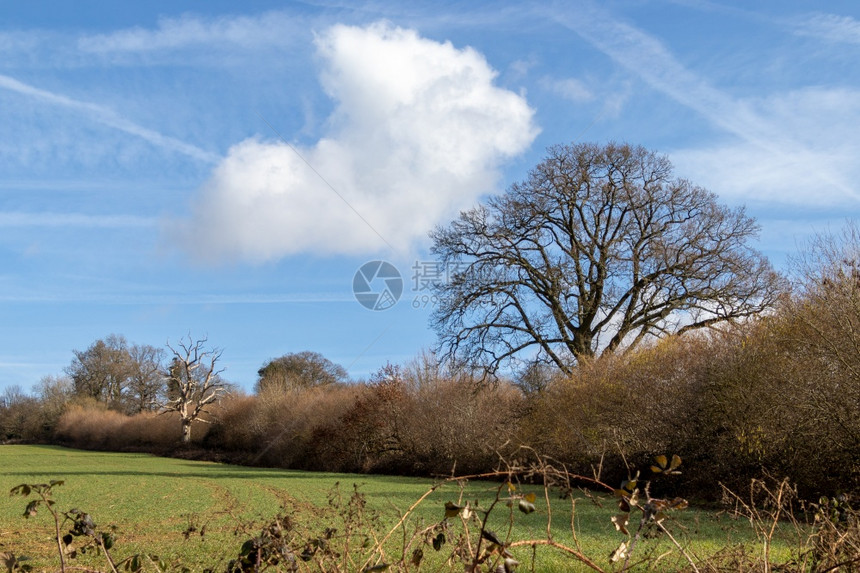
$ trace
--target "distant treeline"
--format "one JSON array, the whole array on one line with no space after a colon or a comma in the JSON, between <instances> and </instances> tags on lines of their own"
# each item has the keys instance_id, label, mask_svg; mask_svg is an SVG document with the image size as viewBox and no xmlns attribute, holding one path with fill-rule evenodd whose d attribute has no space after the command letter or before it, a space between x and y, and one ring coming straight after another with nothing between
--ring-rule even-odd
<instances>
[{"instance_id":1,"label":"distant treeline","mask_svg":"<svg viewBox=\"0 0 860 573\"><path fill-rule=\"evenodd\" d=\"M121 383L105 390L72 382L74 367L67 377L45 378L33 396L7 391L0 406L0 435L7 440L43 441L81 448L146 451L197 456L246 464L313 470L424 475L477 472L492 469L499 459L524 444L587 476L599 470L607 480L627 473L626 467L640 467L658 453L676 453L684 459L684 473L676 483L685 495L707 497L718 494L717 482L739 489L761 474L790 478L806 497L860 490L860 241L820 244L813 257L799 263L795 289L768 314L693 335L668 337L630 352L607 355L580 363L571 375L562 376L547 368L533 367L514 380L488 383L464 369L440 367L430 354L406 364L387 366L366 382L348 382L342 370L313 352L288 355L265 364L253 396L235 392L220 400L195 426L192 446L180 446L180 425L175 413L160 414L147 405L156 403L155 378L139 377L142 393L129 393ZM124 347L118 338L103 346Z\"/></svg>"}]
</instances>

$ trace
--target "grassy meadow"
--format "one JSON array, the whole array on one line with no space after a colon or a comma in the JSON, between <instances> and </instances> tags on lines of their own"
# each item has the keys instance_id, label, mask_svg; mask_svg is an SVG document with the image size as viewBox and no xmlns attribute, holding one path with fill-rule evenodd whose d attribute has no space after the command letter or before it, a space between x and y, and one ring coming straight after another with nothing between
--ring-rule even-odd
<instances>
[{"instance_id":1,"label":"grassy meadow","mask_svg":"<svg viewBox=\"0 0 860 573\"><path fill-rule=\"evenodd\" d=\"M119 559L138 553L154 553L173 565L183 564L195 572L208 567L223 571L228 561L236 557L243 542L259 533L265 522L282 511L312 538L330 526L342 531L348 526L333 516L330 501L336 490L347 500L357 485L366 502L360 527L376 532L369 538L378 540L388 532L406 510L435 484L431 480L368 475L319 473L245 467L134 454L81 451L48 446L0 445L0 485L6 492L18 484L65 480L53 493L60 511L76 508L90 513L100 528L116 525L116 544L111 553ZM601 508L583 496L574 499L576 540L571 533L571 500L550 496L553 540L580 550L606 571L621 568L609 562L609 555L625 537L616 531L609 518L617 513L614 500L603 497ZM56 570L60 567L52 537L52 520L44 509L28 520L21 517L29 497L0 495L0 551L30 556L36 570ZM729 518L725 513L692 509L674 513L668 528L699 559L743 541L747 552L760 551L748 522ZM477 500L484 508L491 503L500 484L472 481L462 493L457 484L445 484L427 496L399 531L385 545L385 562L395 561L400 554L405 534L443 520L445 501ZM548 512L542 489L535 488L537 510L527 515L498 504L490 528L500 536L516 540L546 538ZM552 571L588 570L549 548L523 546L512 550L522 570ZM670 569L684 565L670 541L664 537L640 541L632 562L648 555L661 559L659 569ZM446 565L452 544L437 552L425 544L422 571L462 570L462 565ZM358 549L343 570L359 570L370 556L369 549ZM88 554L79 563L105 569L104 561ZM791 545L783 543L774 548L774 556L788 559ZM449 536L463 528L456 522Z\"/></svg>"}]
</instances>

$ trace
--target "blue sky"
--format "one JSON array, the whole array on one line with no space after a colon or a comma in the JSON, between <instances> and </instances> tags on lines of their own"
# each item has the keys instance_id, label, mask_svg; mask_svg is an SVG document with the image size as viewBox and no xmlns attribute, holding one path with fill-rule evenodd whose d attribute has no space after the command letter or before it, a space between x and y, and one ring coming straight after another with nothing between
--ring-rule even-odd
<instances>
[{"instance_id":1,"label":"blue sky","mask_svg":"<svg viewBox=\"0 0 860 573\"><path fill-rule=\"evenodd\" d=\"M434 344L427 291L415 287L413 264L429 261L427 231L523 177L552 143L626 141L668 154L679 174L717 193L725 204L744 205L762 226L760 247L780 269L812 233L838 229L860 210L860 6L853 2L716 2L691 0L532 3L460 2L406 3L246 2L0 2L0 389L16 384L27 391L45 375L61 375L76 350L114 332L133 342L159 346L190 333L222 348L226 378L249 390L266 359L311 349L345 366L358 379L388 362L404 362ZM368 311L353 298L353 277L362 263L379 259L391 261L404 277L403 295L396 305L384 311Z\"/></svg>"}]
</instances>

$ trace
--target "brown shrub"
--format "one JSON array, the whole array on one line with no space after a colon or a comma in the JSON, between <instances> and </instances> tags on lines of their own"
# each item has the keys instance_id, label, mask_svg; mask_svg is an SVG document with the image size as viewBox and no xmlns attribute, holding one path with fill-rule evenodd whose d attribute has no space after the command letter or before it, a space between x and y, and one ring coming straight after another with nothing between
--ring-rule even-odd
<instances>
[{"instance_id":1,"label":"brown shrub","mask_svg":"<svg viewBox=\"0 0 860 573\"><path fill-rule=\"evenodd\" d=\"M233 448L254 444L252 462L313 470L369 472L408 474L447 473L456 465L459 471L480 471L495 466L499 451L514 435L522 397L517 390L507 385L495 387L477 385L467 377L422 376L421 380L405 375L396 366L388 368L368 384L338 385L279 393L264 393L255 399L228 403L216 433L223 448Z\"/></svg>"},{"instance_id":2,"label":"brown shrub","mask_svg":"<svg viewBox=\"0 0 860 573\"><path fill-rule=\"evenodd\" d=\"M804 334L804 313L811 310L806 300L800 308L796 301L780 309L776 315L758 323L731 342L727 342L713 354L697 420L697 439L688 443L697 461L708 473L699 476L697 487L717 480L736 490L767 474L789 478L807 498L847 490L857 490L860 485L860 407L858 381L816 345L825 343ZM834 336L828 345L845 334Z\"/></svg>"},{"instance_id":3,"label":"brown shrub","mask_svg":"<svg viewBox=\"0 0 860 573\"><path fill-rule=\"evenodd\" d=\"M118 451L139 450L153 450L162 452L176 446L181 436L180 420L176 413L157 414L146 412L131 416L112 410L93 400L79 400L68 406L58 421L54 436L57 441L69 446L85 449L114 450ZM208 425L198 421L193 428L197 433L196 444L204 440Z\"/></svg>"},{"instance_id":4,"label":"brown shrub","mask_svg":"<svg viewBox=\"0 0 860 573\"><path fill-rule=\"evenodd\" d=\"M319 466L328 465L330 461L316 451L326 445L315 443L315 432L341 418L353 405L361 387L344 385L330 385L325 387L297 388L287 392L269 391L257 396L236 398L224 401L216 422L204 444L233 453L240 452L239 459L255 465L315 469Z\"/></svg>"},{"instance_id":5,"label":"brown shrub","mask_svg":"<svg viewBox=\"0 0 860 573\"><path fill-rule=\"evenodd\" d=\"M58 440L74 447L86 449L114 449L118 447L118 442L115 437L119 429L127 418L124 414L106 409L103 405L89 401L69 405L61 416L54 434Z\"/></svg>"},{"instance_id":6,"label":"brown shrub","mask_svg":"<svg viewBox=\"0 0 860 573\"><path fill-rule=\"evenodd\" d=\"M307 438L303 459L299 461L299 467L316 470L364 472L381 471L379 457L392 455L397 449L396 437L390 436L389 430L397 425L385 419L400 405L399 389L393 387L385 388L368 384L353 385L347 400L338 401L338 411L331 411L332 416L318 419L319 423L307 426L311 433Z\"/></svg>"},{"instance_id":7,"label":"brown shrub","mask_svg":"<svg viewBox=\"0 0 860 573\"><path fill-rule=\"evenodd\" d=\"M604 470L627 471L616 466L624 463L622 456L635 465L655 454L674 450L685 441L698 400L703 364L702 358L710 344L707 338L690 336L668 338L624 356L608 355L581 365L570 379L559 378L552 381L545 390L530 398L529 414L523 422L522 440L538 451L567 463L580 472L589 472L603 460Z\"/></svg>"},{"instance_id":8,"label":"brown shrub","mask_svg":"<svg viewBox=\"0 0 860 573\"><path fill-rule=\"evenodd\" d=\"M178 414L173 412L160 414L149 412L142 412L126 418L117 432L115 439L122 449L139 448L162 450L175 446L181 440L181 426ZM195 443L204 440L208 425L197 422L192 428Z\"/></svg>"},{"instance_id":9,"label":"brown shrub","mask_svg":"<svg viewBox=\"0 0 860 573\"><path fill-rule=\"evenodd\" d=\"M50 413L42 402L34 398L27 397L12 404L6 405L0 409L0 440L19 440L27 442L34 442L49 441L56 420L50 417Z\"/></svg>"},{"instance_id":10,"label":"brown shrub","mask_svg":"<svg viewBox=\"0 0 860 573\"><path fill-rule=\"evenodd\" d=\"M475 473L489 470L497 464L500 456L512 450L519 425L519 414L522 409L523 397L519 390L506 383L494 385L478 385L467 376L449 378L437 378L412 389L408 409L403 416L402 442L404 451L412 459L412 472L438 474L450 473L455 466L460 473Z\"/></svg>"},{"instance_id":11,"label":"brown shrub","mask_svg":"<svg viewBox=\"0 0 860 573\"><path fill-rule=\"evenodd\" d=\"M516 433L517 415L521 408L521 393L507 384L492 386L478 384L468 376L435 374L429 377L425 371L420 378L396 368L388 367L376 381L362 386L351 408L339 418L315 431L316 465L329 470L414 474L444 474L456 467L458 472L479 472L494 468L500 454Z\"/></svg>"},{"instance_id":12,"label":"brown shrub","mask_svg":"<svg viewBox=\"0 0 860 573\"><path fill-rule=\"evenodd\" d=\"M252 452L259 447L258 434L255 430L253 423L255 411L258 406L259 398L255 396L229 397L221 401L216 420L209 432L205 442L208 446L232 452Z\"/></svg>"}]
</instances>

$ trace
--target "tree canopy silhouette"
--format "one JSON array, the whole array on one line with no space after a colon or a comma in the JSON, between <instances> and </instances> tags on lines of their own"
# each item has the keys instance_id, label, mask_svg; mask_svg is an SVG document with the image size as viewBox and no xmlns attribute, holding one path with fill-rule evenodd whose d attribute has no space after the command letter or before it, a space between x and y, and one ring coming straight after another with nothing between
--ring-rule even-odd
<instances>
[{"instance_id":1,"label":"tree canopy silhouette","mask_svg":"<svg viewBox=\"0 0 860 573\"><path fill-rule=\"evenodd\" d=\"M341 383L348 381L348 373L342 366L331 361L318 352L304 351L296 353L290 353L269 361L258 370L259 378L256 385L257 394L267 391L285 392L292 389L297 389Z\"/></svg>"},{"instance_id":2,"label":"tree canopy silhouette","mask_svg":"<svg viewBox=\"0 0 860 573\"><path fill-rule=\"evenodd\" d=\"M449 279L434 286L439 303L433 316L443 357L480 365L493 372L510 361L548 362L569 374L577 360L633 347L651 336L679 333L760 313L776 301L784 283L763 255L749 244L758 234L758 225L742 209L721 205L713 193L675 175L669 159L639 146L612 143L551 146L545 159L530 172L527 178L431 232L432 251L449 270Z\"/></svg>"}]
</instances>

